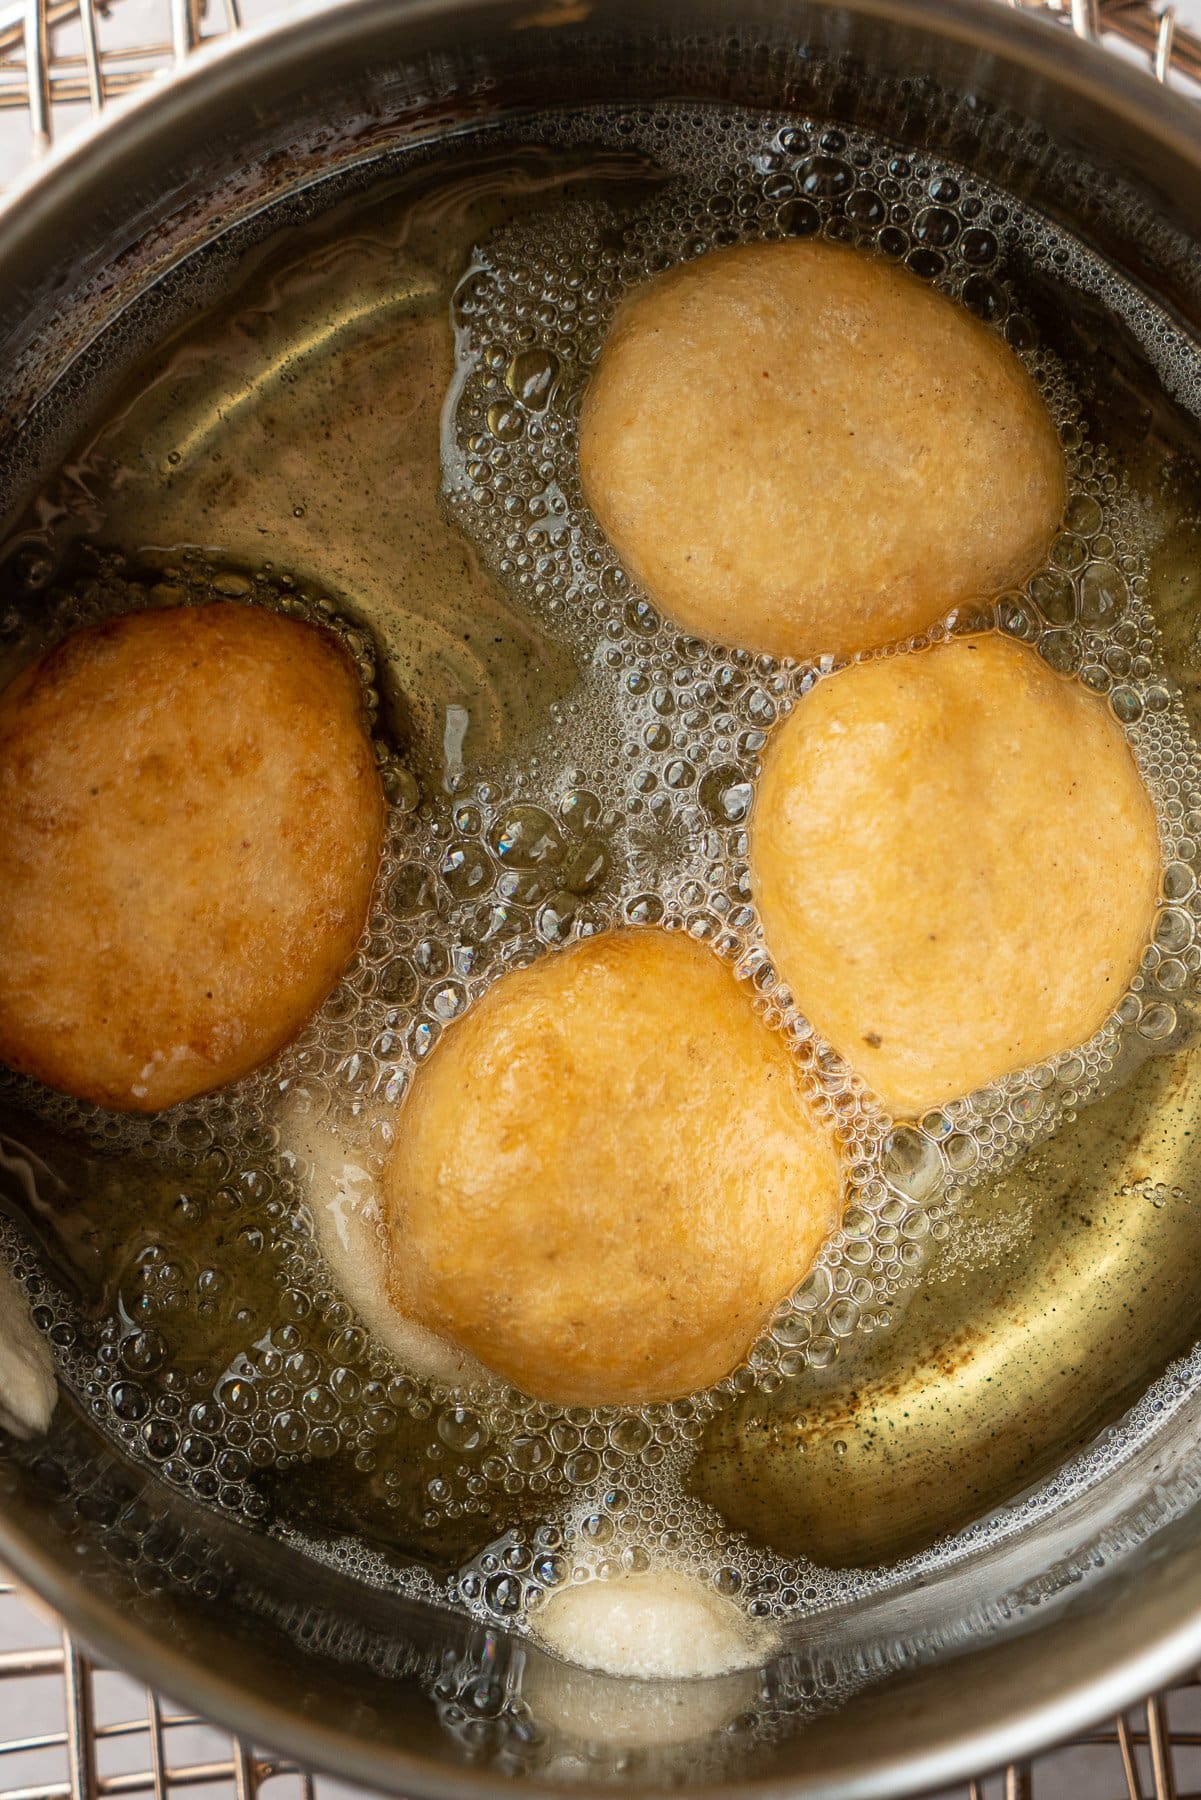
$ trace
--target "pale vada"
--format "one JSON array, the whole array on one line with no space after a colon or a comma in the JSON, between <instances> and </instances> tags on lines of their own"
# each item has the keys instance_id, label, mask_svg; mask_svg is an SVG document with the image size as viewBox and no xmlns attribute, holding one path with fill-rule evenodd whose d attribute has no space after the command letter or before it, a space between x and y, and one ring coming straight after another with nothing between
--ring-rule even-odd
<instances>
[{"instance_id":1,"label":"pale vada","mask_svg":"<svg viewBox=\"0 0 1201 1800\"><path fill-rule=\"evenodd\" d=\"M551 1592L531 1618L533 1635L564 1660L588 1668L643 1681L693 1679L716 1676L761 1662L772 1646L774 1633L760 1621L752 1621L736 1603L693 1575L665 1567L569 1583Z\"/></svg>"},{"instance_id":2,"label":"pale vada","mask_svg":"<svg viewBox=\"0 0 1201 1800\"><path fill-rule=\"evenodd\" d=\"M1122 999L1151 934L1161 870L1156 814L1124 735L1102 698L1051 669L1034 650L999 634L981 634L850 666L817 683L777 729L768 746L750 825L750 876L767 948L801 1011L895 1114L915 1114L1086 1041Z\"/></svg>"},{"instance_id":3,"label":"pale vada","mask_svg":"<svg viewBox=\"0 0 1201 1800\"><path fill-rule=\"evenodd\" d=\"M672 621L695 635L778 657L843 656L917 635L959 604L987 598L1028 575L1043 556L1066 503L1065 462L1055 428L1031 377L1000 336L942 293L884 259L821 240L789 239L720 249L657 275L618 309L581 404L579 473L587 502L631 575Z\"/></svg>"},{"instance_id":4,"label":"pale vada","mask_svg":"<svg viewBox=\"0 0 1201 1800\"><path fill-rule=\"evenodd\" d=\"M27 1295L9 1270L0 1263L0 1429L24 1440L46 1433L57 1401L57 1382L50 1346L35 1322Z\"/></svg>"},{"instance_id":5,"label":"pale vada","mask_svg":"<svg viewBox=\"0 0 1201 1800\"><path fill-rule=\"evenodd\" d=\"M338 982L362 932L381 851L385 806L356 671L335 637L321 629L254 606L216 603L132 613L73 633L13 680L0 699L0 1060L55 1089L115 1110L154 1111L246 1076L290 1040Z\"/></svg>"},{"instance_id":6,"label":"pale vada","mask_svg":"<svg viewBox=\"0 0 1201 1800\"><path fill-rule=\"evenodd\" d=\"M531 1616L531 1634L556 1660L530 1658L523 1673L522 1696L539 1725L579 1742L633 1748L683 1744L721 1729L755 1703L758 1685L753 1673L777 1648L778 1633L767 1621L755 1620L709 1584L680 1570L655 1568L574 1582L553 1590Z\"/></svg>"},{"instance_id":7,"label":"pale vada","mask_svg":"<svg viewBox=\"0 0 1201 1800\"><path fill-rule=\"evenodd\" d=\"M647 929L600 935L505 975L444 1037L419 1071L400 1114L384 1184L393 1301L402 1314L458 1345L528 1395L560 1404L635 1404L687 1395L727 1375L747 1352L771 1310L805 1274L841 1209L840 1167L829 1129L804 1097L798 1062L786 1041L757 1018L751 997L714 955L686 937Z\"/></svg>"}]
</instances>

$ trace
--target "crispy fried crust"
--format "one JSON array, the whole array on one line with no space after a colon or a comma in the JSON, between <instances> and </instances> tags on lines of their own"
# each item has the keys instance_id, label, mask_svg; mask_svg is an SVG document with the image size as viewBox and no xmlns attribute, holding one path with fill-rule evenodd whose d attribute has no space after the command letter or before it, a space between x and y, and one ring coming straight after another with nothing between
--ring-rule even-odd
<instances>
[{"instance_id":1,"label":"crispy fried crust","mask_svg":"<svg viewBox=\"0 0 1201 1800\"><path fill-rule=\"evenodd\" d=\"M583 402L579 464L586 499L630 571L674 622L703 637L777 656L843 655L913 636L960 603L987 598L1028 574L1045 552L1066 500L1064 458L1046 407L1022 365L1000 337L938 291L879 258L818 240L786 240L719 250L653 278L618 311Z\"/></svg>"},{"instance_id":2,"label":"crispy fried crust","mask_svg":"<svg viewBox=\"0 0 1201 1800\"><path fill-rule=\"evenodd\" d=\"M1088 1039L1120 1000L1150 935L1161 869L1156 817L1127 742L1101 697L1052 671L1033 650L996 633L852 666L817 684L778 728L769 745L751 823L751 879L769 950L804 1013L896 1113L917 1113Z\"/></svg>"},{"instance_id":3,"label":"crispy fried crust","mask_svg":"<svg viewBox=\"0 0 1201 1800\"><path fill-rule=\"evenodd\" d=\"M364 925L381 846L385 806L354 669L332 635L254 607L219 603L131 614L75 633L14 680L0 698L0 1059L53 1087L116 1110L152 1111L237 1080L287 1044L340 978Z\"/></svg>"},{"instance_id":4,"label":"crispy fried crust","mask_svg":"<svg viewBox=\"0 0 1201 1800\"><path fill-rule=\"evenodd\" d=\"M771 1308L804 1274L842 1208L839 1164L828 1126L799 1091L797 1061L783 1039L757 1019L747 992L714 956L685 937L647 930L611 932L507 974L444 1038L417 1077L397 1122L397 1143L385 1178L392 1293L400 1311L461 1345L502 1376L536 1397L562 1403L635 1403L687 1394L726 1375L745 1354Z\"/></svg>"}]
</instances>

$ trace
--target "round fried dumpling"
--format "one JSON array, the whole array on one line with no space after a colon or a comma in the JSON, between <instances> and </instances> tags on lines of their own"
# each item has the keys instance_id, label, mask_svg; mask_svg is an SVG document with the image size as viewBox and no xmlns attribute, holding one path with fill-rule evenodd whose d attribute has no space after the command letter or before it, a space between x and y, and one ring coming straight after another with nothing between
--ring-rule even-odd
<instances>
[{"instance_id":1,"label":"round fried dumpling","mask_svg":"<svg viewBox=\"0 0 1201 1800\"><path fill-rule=\"evenodd\" d=\"M583 400L579 457L584 495L632 576L674 622L699 636L777 656L846 655L918 634L959 604L994 594L1029 573L1047 549L1066 498L1064 460L1054 427L1032 381L1004 340L961 307L908 272L873 256L820 240L789 239L718 250L653 278L619 309Z\"/></svg>"},{"instance_id":2,"label":"round fried dumpling","mask_svg":"<svg viewBox=\"0 0 1201 1800\"><path fill-rule=\"evenodd\" d=\"M130 614L74 633L22 673L0 694L0 883L5 915L0 941L0 1061L57 1089L116 1110L153 1111L243 1077L288 1042L339 980L362 932L381 849L385 807L354 666L334 637L321 629L251 606L215 603Z\"/></svg>"},{"instance_id":3,"label":"round fried dumpling","mask_svg":"<svg viewBox=\"0 0 1201 1800\"><path fill-rule=\"evenodd\" d=\"M769 1658L779 1642L776 1630L764 1621L750 1619L738 1605L695 1576L664 1567L569 1583L552 1591L531 1616L531 1635L555 1657L527 1656L520 1692L538 1725L581 1744L628 1749L682 1744L718 1731L754 1704L758 1685L751 1671Z\"/></svg>"},{"instance_id":4,"label":"round fried dumpling","mask_svg":"<svg viewBox=\"0 0 1201 1800\"><path fill-rule=\"evenodd\" d=\"M773 1306L801 1279L841 1211L840 1171L829 1131L801 1093L797 1061L783 1038L756 1017L750 996L721 962L688 938L645 930L604 934L507 974L447 1033L415 1079L402 1113L385 1181L393 1300L401 1313L456 1343L527 1394L561 1404L641 1403L686 1395L725 1376L746 1353Z\"/></svg>"},{"instance_id":5,"label":"round fried dumpling","mask_svg":"<svg viewBox=\"0 0 1201 1800\"><path fill-rule=\"evenodd\" d=\"M999 634L953 639L928 650L855 664L818 683L784 721L769 743L751 822L751 879L768 949L802 1012L897 1114L917 1113L1084 1041L1105 1021L1135 973L1151 930L1161 868L1155 813L1125 738L1102 699L1050 669L1035 651Z\"/></svg>"},{"instance_id":6,"label":"round fried dumpling","mask_svg":"<svg viewBox=\"0 0 1201 1800\"><path fill-rule=\"evenodd\" d=\"M752 1621L733 1601L693 1575L665 1567L654 1567L640 1572L570 1583L552 1591L533 1616L534 1636L568 1663L642 1681L692 1679L715 1676L762 1662L772 1647L772 1634L759 1620Z\"/></svg>"}]
</instances>

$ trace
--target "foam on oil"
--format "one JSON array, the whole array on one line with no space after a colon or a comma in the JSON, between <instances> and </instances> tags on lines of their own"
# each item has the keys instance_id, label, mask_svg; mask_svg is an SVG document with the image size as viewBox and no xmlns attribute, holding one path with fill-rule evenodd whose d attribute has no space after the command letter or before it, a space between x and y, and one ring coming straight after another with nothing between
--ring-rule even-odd
<instances>
[{"instance_id":1,"label":"foam on oil","mask_svg":"<svg viewBox=\"0 0 1201 1800\"><path fill-rule=\"evenodd\" d=\"M669 107L549 118L532 130L542 145L585 162L597 143L641 152L666 175L616 198L583 182L470 239L455 212L441 248L455 341L440 429L445 508L532 643L570 647L571 679L473 750L469 708L449 700L424 759L400 754L379 705L391 640L384 613L264 565L232 570L197 548L135 532L139 500L106 493L101 457L89 473L87 529L107 542L87 580L42 596L48 568L22 547L29 599L10 616L7 668L78 624L135 606L222 596L325 620L355 655L376 721L391 810L388 846L369 930L344 982L290 1051L241 1087L148 1120L108 1117L6 1077L0 1093L13 1158L38 1197L29 1226L76 1274L83 1304L56 1288L14 1230L4 1239L70 1385L121 1446L203 1500L284 1531L364 1579L452 1600L485 1620L518 1626L565 1583L666 1565L698 1578L757 1618L783 1620L907 1578L914 1565L845 1574L750 1543L686 1485L707 1423L746 1394L783 1395L797 1378L835 1366L844 1345L893 1324L973 1186L999 1173L1154 1055L1186 1042L1201 969L1197 939L1201 767L1147 600L1156 525L1123 475L1120 448L1089 439L1070 370L1039 339L1015 271L1028 264L1099 297L1131 327L1173 391L1195 411L1201 402L1195 351L1154 308L1068 237L965 171L812 122ZM769 728L829 667L775 662L681 636L632 588L583 502L575 467L575 409L613 309L631 286L679 259L750 238L819 232L901 260L1003 332L1039 383L1066 448L1072 498L1047 563L1022 590L937 626L928 638L996 624L1105 696L1127 733L1159 812L1165 894L1141 971L1114 1016L1090 1043L911 1123L887 1119L840 1059L815 1038L772 970L749 896L745 825ZM627 1411L537 1405L413 1338L382 1333L379 1269L352 1277L379 1237L372 1190L412 1078L445 1029L505 970L617 922L687 931L730 963L771 1027L789 1034L812 1095L838 1128L850 1176L844 1224L730 1380L678 1404ZM436 446L415 440L412 454L427 482ZM168 489L183 455L166 454ZM81 1255L75 1214L92 1235Z\"/></svg>"}]
</instances>

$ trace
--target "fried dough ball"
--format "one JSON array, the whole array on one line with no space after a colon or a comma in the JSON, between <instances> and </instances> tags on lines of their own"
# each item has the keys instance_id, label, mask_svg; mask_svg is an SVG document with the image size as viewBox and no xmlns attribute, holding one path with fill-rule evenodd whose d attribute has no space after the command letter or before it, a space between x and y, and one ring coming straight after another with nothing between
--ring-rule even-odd
<instances>
[{"instance_id":1,"label":"fried dough ball","mask_svg":"<svg viewBox=\"0 0 1201 1800\"><path fill-rule=\"evenodd\" d=\"M215 604L134 613L75 632L15 679L0 697L0 884L5 916L0 941L0 1059L59 1090L116 1110L153 1111L243 1077L288 1042L339 980L363 928L381 847L385 808L355 671L336 639L320 629L248 605Z\"/></svg>"},{"instance_id":2,"label":"fried dough ball","mask_svg":"<svg viewBox=\"0 0 1201 1800\"><path fill-rule=\"evenodd\" d=\"M734 1719L753 1710L761 1687L754 1668L737 1668L720 1676L642 1679L587 1668L546 1655L526 1655L520 1695L540 1730L568 1741L573 1749L596 1750L607 1755L637 1749L651 1752L708 1738L730 1726Z\"/></svg>"},{"instance_id":3,"label":"fried dough ball","mask_svg":"<svg viewBox=\"0 0 1201 1800\"><path fill-rule=\"evenodd\" d=\"M661 1567L571 1583L553 1591L531 1616L532 1636L555 1657L527 1657L520 1694L540 1726L582 1744L646 1748L682 1744L722 1729L755 1702L758 1684L751 1671L764 1663L778 1646L778 1632L766 1622L749 1618L735 1603L692 1575Z\"/></svg>"},{"instance_id":4,"label":"fried dough ball","mask_svg":"<svg viewBox=\"0 0 1201 1800\"><path fill-rule=\"evenodd\" d=\"M330 1107L324 1086L293 1084L277 1116L282 1150L297 1177L315 1240L342 1295L376 1341L404 1371L453 1389L489 1392L497 1385L472 1357L397 1312L389 1292L388 1257L377 1160L366 1143L373 1116Z\"/></svg>"},{"instance_id":5,"label":"fried dough ball","mask_svg":"<svg viewBox=\"0 0 1201 1800\"><path fill-rule=\"evenodd\" d=\"M21 1440L43 1435L48 1429L57 1400L57 1383L52 1356L47 1341L35 1322L25 1292L8 1269L0 1265L0 1428Z\"/></svg>"},{"instance_id":6,"label":"fried dough ball","mask_svg":"<svg viewBox=\"0 0 1201 1800\"><path fill-rule=\"evenodd\" d=\"M998 634L985 634L851 666L814 686L769 742L750 827L751 878L768 948L802 1011L896 1114L917 1113L1086 1040L1105 1021L1135 973L1151 930L1161 870L1156 815L1125 738L1102 699L1050 669L1034 650Z\"/></svg>"},{"instance_id":7,"label":"fried dough ball","mask_svg":"<svg viewBox=\"0 0 1201 1800\"><path fill-rule=\"evenodd\" d=\"M642 1681L691 1679L716 1676L763 1661L772 1646L772 1633L758 1621L752 1621L735 1603L693 1575L663 1567L570 1584L553 1591L533 1616L534 1636L568 1663Z\"/></svg>"},{"instance_id":8,"label":"fried dough ball","mask_svg":"<svg viewBox=\"0 0 1201 1800\"><path fill-rule=\"evenodd\" d=\"M385 1178L393 1299L400 1312L455 1342L527 1394L561 1404L639 1403L686 1395L725 1376L748 1350L773 1305L800 1279L841 1211L840 1171L830 1135L799 1090L797 1062L782 1037L763 1025L731 971L690 939L644 929L603 935L509 973L445 1036L413 1082Z\"/></svg>"},{"instance_id":9,"label":"fried dough ball","mask_svg":"<svg viewBox=\"0 0 1201 1800\"><path fill-rule=\"evenodd\" d=\"M627 300L616 316L582 405L579 458L584 495L629 571L674 622L703 637L777 656L847 655L919 633L960 603L995 593L1027 575L1044 553L1067 497L1063 455L1046 407L1020 362L997 334L937 290L877 257L819 240L783 240L719 250L658 275Z\"/></svg>"}]
</instances>

